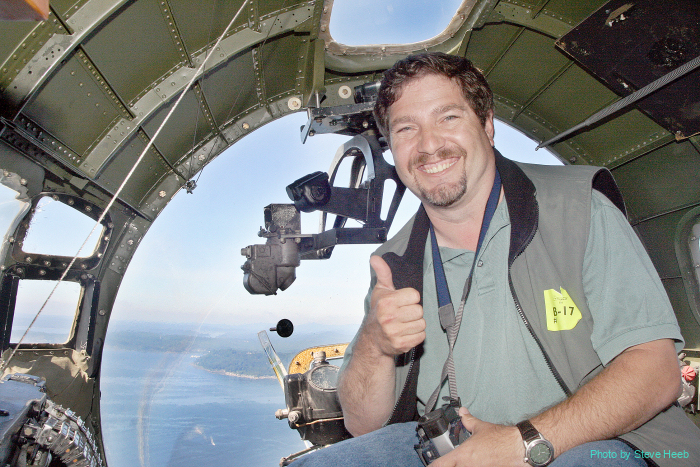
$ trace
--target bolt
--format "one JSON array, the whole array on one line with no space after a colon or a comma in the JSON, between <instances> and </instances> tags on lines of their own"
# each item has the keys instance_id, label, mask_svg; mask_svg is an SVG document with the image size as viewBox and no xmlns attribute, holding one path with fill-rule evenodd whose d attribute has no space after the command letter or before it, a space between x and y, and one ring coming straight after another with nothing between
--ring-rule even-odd
<instances>
[{"instance_id":1,"label":"bolt","mask_svg":"<svg viewBox=\"0 0 700 467\"><path fill-rule=\"evenodd\" d=\"M102 309L103 310L99 310L99 312L98 312L100 316L105 316L106 314L106 310Z\"/></svg>"}]
</instances>

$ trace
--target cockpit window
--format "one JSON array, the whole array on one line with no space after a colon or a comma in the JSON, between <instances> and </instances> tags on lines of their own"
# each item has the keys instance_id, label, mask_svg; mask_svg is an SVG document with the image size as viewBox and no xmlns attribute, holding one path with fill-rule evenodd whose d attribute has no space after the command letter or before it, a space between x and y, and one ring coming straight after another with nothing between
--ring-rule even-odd
<instances>
[{"instance_id":1,"label":"cockpit window","mask_svg":"<svg viewBox=\"0 0 700 467\"><path fill-rule=\"evenodd\" d=\"M422 1L372 0L334 0L329 29L334 41L347 45L392 44L401 44L419 42L432 38L445 30L461 3L461 0L446 0L439 2Z\"/></svg>"},{"instance_id":2,"label":"cockpit window","mask_svg":"<svg viewBox=\"0 0 700 467\"><path fill-rule=\"evenodd\" d=\"M35 322L23 340L24 343L58 344L67 342L75 317L75 312L81 292L81 286L77 283L64 281L60 283ZM19 283L11 336L11 342L15 343L19 342L56 285L56 281L34 280L21 280Z\"/></svg>"},{"instance_id":3,"label":"cockpit window","mask_svg":"<svg viewBox=\"0 0 700 467\"><path fill-rule=\"evenodd\" d=\"M45 196L37 203L30 227L25 238L22 248L24 252L66 256L74 257L95 225L95 221L67 205L50 197ZM89 257L96 247L99 235L102 230L101 225L93 234L80 252L79 257Z\"/></svg>"}]
</instances>

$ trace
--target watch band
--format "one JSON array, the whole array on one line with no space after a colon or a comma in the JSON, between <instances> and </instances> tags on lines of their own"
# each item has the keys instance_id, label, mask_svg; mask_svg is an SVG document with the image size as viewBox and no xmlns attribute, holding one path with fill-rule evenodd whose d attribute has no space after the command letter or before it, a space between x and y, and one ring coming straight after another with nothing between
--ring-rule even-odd
<instances>
[{"instance_id":1,"label":"watch band","mask_svg":"<svg viewBox=\"0 0 700 467\"><path fill-rule=\"evenodd\" d=\"M554 458L554 449L551 443L542 436L529 420L525 420L516 424L520 432L523 439L523 443L525 447L525 453L524 462L536 467L543 467L549 465Z\"/></svg>"},{"instance_id":2,"label":"watch band","mask_svg":"<svg viewBox=\"0 0 700 467\"><path fill-rule=\"evenodd\" d=\"M527 443L536 439L541 436L539 432L532 424L529 420L525 420L520 422L516 425L520 431L524 442Z\"/></svg>"}]
</instances>

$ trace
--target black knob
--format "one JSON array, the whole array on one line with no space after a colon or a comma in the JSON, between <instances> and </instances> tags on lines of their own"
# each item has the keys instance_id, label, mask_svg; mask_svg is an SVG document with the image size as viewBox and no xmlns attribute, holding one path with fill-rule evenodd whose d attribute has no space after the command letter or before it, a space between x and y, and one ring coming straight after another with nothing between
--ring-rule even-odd
<instances>
[{"instance_id":1,"label":"black knob","mask_svg":"<svg viewBox=\"0 0 700 467\"><path fill-rule=\"evenodd\" d=\"M293 332L294 328L293 324L290 320L286 319L282 319L277 323L276 327L270 328L270 331L274 331L278 333L279 336L285 338L291 336Z\"/></svg>"}]
</instances>

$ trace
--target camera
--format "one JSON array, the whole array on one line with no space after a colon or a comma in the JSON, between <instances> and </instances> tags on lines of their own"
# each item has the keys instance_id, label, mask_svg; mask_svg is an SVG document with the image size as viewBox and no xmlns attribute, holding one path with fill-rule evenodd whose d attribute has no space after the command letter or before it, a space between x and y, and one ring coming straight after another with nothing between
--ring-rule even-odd
<instances>
[{"instance_id":1,"label":"camera","mask_svg":"<svg viewBox=\"0 0 700 467\"><path fill-rule=\"evenodd\" d=\"M414 446L424 466L428 466L431 462L448 453L471 436L471 433L463 427L458 411L460 406L460 401L452 401L439 408L424 415L418 420L417 433L420 442Z\"/></svg>"}]
</instances>

